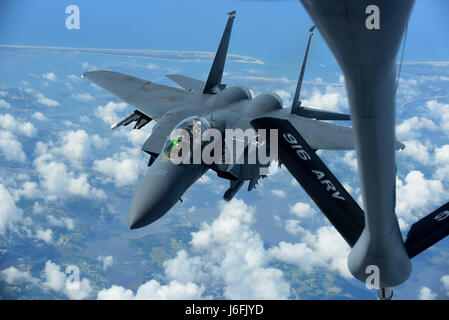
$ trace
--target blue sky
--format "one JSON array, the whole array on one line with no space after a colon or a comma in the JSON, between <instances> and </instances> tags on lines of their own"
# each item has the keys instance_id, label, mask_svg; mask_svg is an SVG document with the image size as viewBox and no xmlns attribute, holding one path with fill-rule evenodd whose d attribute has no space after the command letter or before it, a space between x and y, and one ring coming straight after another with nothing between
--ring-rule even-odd
<instances>
[{"instance_id":1,"label":"blue sky","mask_svg":"<svg viewBox=\"0 0 449 320\"><path fill-rule=\"evenodd\" d=\"M177 0L159 1L132 1L80 0L76 1L26 0L3 0L0 5L0 44L9 44L98 48L187 50L215 51L225 20L225 13L235 9L238 13L231 44L230 52L261 58L267 62L296 64L301 57L308 29L312 23L299 1L232 1L204 0L182 1ZM409 61L436 61L447 60L449 55L449 38L445 36L449 26L445 13L449 12L449 3L445 0L435 0L431 1L417 0L411 18L405 59ZM81 13L81 30L67 31L64 23L66 18L65 7L71 4L77 4ZM314 60L323 62L333 58L320 37L316 37L312 47L312 56Z\"/></svg>"}]
</instances>

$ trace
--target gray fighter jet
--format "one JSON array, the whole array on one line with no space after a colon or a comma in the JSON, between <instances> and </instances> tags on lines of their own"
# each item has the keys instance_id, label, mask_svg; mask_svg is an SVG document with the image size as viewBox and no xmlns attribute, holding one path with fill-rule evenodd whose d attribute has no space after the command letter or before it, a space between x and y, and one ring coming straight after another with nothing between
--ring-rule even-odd
<instances>
[{"instance_id":1,"label":"gray fighter jet","mask_svg":"<svg viewBox=\"0 0 449 320\"><path fill-rule=\"evenodd\" d=\"M171 152L189 137L180 136L177 129L184 129L192 136L195 123L199 123L201 132L213 128L223 132L229 129L240 129L244 131L252 127L251 121L257 118L266 117L288 120L305 140L312 149L350 150L354 148L352 129L319 120L350 120L348 115L314 109L302 106L299 98L307 57L314 28L311 29L296 91L292 106L284 109L281 99L274 93L263 94L253 98L249 90L243 87L227 87L221 82L232 28L236 13L231 11L208 77L205 82L180 75L166 75L184 89L180 89L155 83L112 71L89 71L81 75L136 108L130 115L113 125L111 129L135 122L135 129L139 129L151 121L157 121L152 133L143 145L143 150L150 156L148 173L136 191L129 214L129 227L133 229L143 227L157 220L173 207L181 198L185 191L209 169L215 171L219 177L229 180L231 185L224 195L224 200L231 200L245 181L249 180L248 191L254 189L259 179L265 176L263 169L268 167L269 163L249 163L247 149L251 147L252 142L244 138L244 146L245 152L242 159L235 154L229 163L207 163L174 164L171 158Z\"/></svg>"}]
</instances>

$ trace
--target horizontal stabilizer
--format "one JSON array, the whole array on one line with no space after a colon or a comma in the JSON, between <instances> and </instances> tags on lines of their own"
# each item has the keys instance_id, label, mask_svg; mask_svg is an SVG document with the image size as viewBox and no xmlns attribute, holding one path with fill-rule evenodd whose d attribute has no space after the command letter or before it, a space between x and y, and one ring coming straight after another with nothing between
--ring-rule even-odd
<instances>
[{"instance_id":1,"label":"horizontal stabilizer","mask_svg":"<svg viewBox=\"0 0 449 320\"><path fill-rule=\"evenodd\" d=\"M279 159L286 167L340 234L351 247L355 244L364 228L365 223L363 211L305 140L288 120L272 118L266 118L254 119L250 124L257 129L278 129L278 155Z\"/></svg>"},{"instance_id":2,"label":"horizontal stabilizer","mask_svg":"<svg viewBox=\"0 0 449 320\"><path fill-rule=\"evenodd\" d=\"M447 203L431 213L414 224L411 227L406 239L405 246L408 254L410 258L414 257L449 235L449 203Z\"/></svg>"},{"instance_id":3,"label":"horizontal stabilizer","mask_svg":"<svg viewBox=\"0 0 449 320\"><path fill-rule=\"evenodd\" d=\"M182 75L176 74L169 74L165 76L177 84L181 87L190 92L192 92L201 93L204 87L205 83L205 82Z\"/></svg>"},{"instance_id":4,"label":"horizontal stabilizer","mask_svg":"<svg viewBox=\"0 0 449 320\"><path fill-rule=\"evenodd\" d=\"M305 107L301 107L295 112L291 112L293 113L300 116L309 118L313 118L317 120L350 120L350 115L340 113L321 110L310 108Z\"/></svg>"}]
</instances>

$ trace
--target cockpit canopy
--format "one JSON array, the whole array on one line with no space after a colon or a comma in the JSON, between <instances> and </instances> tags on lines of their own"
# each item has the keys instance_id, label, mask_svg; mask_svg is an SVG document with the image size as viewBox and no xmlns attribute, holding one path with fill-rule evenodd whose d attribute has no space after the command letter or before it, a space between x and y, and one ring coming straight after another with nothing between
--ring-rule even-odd
<instances>
[{"instance_id":1,"label":"cockpit canopy","mask_svg":"<svg viewBox=\"0 0 449 320\"><path fill-rule=\"evenodd\" d=\"M163 160L169 160L176 164L183 163L193 163L189 162L194 149L198 146L201 147L202 141L202 136L205 131L211 128L211 124L209 120L203 117L196 116L192 116L180 122L172 131L163 148L162 157Z\"/></svg>"}]
</instances>

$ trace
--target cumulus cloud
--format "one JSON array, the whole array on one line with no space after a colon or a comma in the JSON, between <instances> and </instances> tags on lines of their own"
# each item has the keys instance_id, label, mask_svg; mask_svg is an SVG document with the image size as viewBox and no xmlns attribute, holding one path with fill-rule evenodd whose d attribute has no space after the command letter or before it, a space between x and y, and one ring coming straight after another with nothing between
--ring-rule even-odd
<instances>
[{"instance_id":1,"label":"cumulus cloud","mask_svg":"<svg viewBox=\"0 0 449 320\"><path fill-rule=\"evenodd\" d=\"M26 181L22 184L22 188L15 191L14 196L17 200L23 197L29 199L34 199L39 197L40 195L40 191L36 182L30 181Z\"/></svg>"},{"instance_id":2,"label":"cumulus cloud","mask_svg":"<svg viewBox=\"0 0 449 320\"><path fill-rule=\"evenodd\" d=\"M75 131L68 131L60 133L60 147L56 147L53 151L65 156L68 160L72 162L76 162L85 159L90 153L91 139L85 131L81 129Z\"/></svg>"},{"instance_id":3,"label":"cumulus cloud","mask_svg":"<svg viewBox=\"0 0 449 320\"><path fill-rule=\"evenodd\" d=\"M44 273L45 271L45 281L43 285L51 290L65 294L69 299L76 300L85 299L89 297L93 291L89 280L85 278L79 280L78 286L71 283L66 273L62 272L60 266L50 260L46 262ZM69 273L70 269L66 269L66 272Z\"/></svg>"},{"instance_id":4,"label":"cumulus cloud","mask_svg":"<svg viewBox=\"0 0 449 320\"><path fill-rule=\"evenodd\" d=\"M426 103L426 105L427 109L431 112L434 117L439 119L440 121L440 125L441 129L445 131L449 131L449 104L447 104L441 103L436 100L431 100Z\"/></svg>"},{"instance_id":5,"label":"cumulus cloud","mask_svg":"<svg viewBox=\"0 0 449 320\"><path fill-rule=\"evenodd\" d=\"M35 236L36 239L44 241L47 244L52 244L53 240L53 232L50 228L44 229L40 227L38 228L37 228Z\"/></svg>"},{"instance_id":6,"label":"cumulus cloud","mask_svg":"<svg viewBox=\"0 0 449 320\"><path fill-rule=\"evenodd\" d=\"M111 101L106 104L107 105L102 106L98 106L95 112L95 116L104 121L106 124L111 125L115 123L120 119L118 115L117 116L117 112L121 112L127 108L127 104L122 102L120 103L116 103L112 101Z\"/></svg>"},{"instance_id":7,"label":"cumulus cloud","mask_svg":"<svg viewBox=\"0 0 449 320\"><path fill-rule=\"evenodd\" d=\"M64 295L70 299L75 300L85 299L90 297L93 291L90 282L87 278L79 278L79 269L75 266L71 265L66 268L65 273L62 271L60 266L50 260L48 260L43 271L43 278L33 278L29 271L22 271L12 266L0 271L0 280L6 281L9 284L18 284L27 282L46 292L50 290Z\"/></svg>"},{"instance_id":8,"label":"cumulus cloud","mask_svg":"<svg viewBox=\"0 0 449 320\"><path fill-rule=\"evenodd\" d=\"M403 141L403 144L407 147L401 151L400 155L405 155L422 164L426 165L430 163L431 161L431 157L428 146L420 141L416 140L409 140L407 141Z\"/></svg>"},{"instance_id":9,"label":"cumulus cloud","mask_svg":"<svg viewBox=\"0 0 449 320\"><path fill-rule=\"evenodd\" d=\"M0 184L0 235L5 236L7 230L16 230L16 223L22 220L23 216L23 212L21 209L17 208L14 200L12 196L8 191L3 184Z\"/></svg>"},{"instance_id":10,"label":"cumulus cloud","mask_svg":"<svg viewBox=\"0 0 449 320\"><path fill-rule=\"evenodd\" d=\"M242 200L234 199L227 203L220 202L221 211L219 217L210 224L204 223L198 232L192 233L192 248L204 262L201 266L206 266L205 274L210 274L224 282L224 297L230 299L286 299L290 294L290 287L283 277L283 273L277 269L267 267L268 258L259 234L252 230L251 226L254 222L254 209L247 206Z\"/></svg>"},{"instance_id":11,"label":"cumulus cloud","mask_svg":"<svg viewBox=\"0 0 449 320\"><path fill-rule=\"evenodd\" d=\"M88 180L88 173L81 173L77 174L73 171L70 171L64 163L54 159L52 155L48 153L48 149L46 145L40 142L39 141L36 148L39 155L33 163L40 178L40 184L46 192L47 200L54 200L70 196L76 196L95 199L102 199L106 198L104 191L91 186Z\"/></svg>"},{"instance_id":12,"label":"cumulus cloud","mask_svg":"<svg viewBox=\"0 0 449 320\"><path fill-rule=\"evenodd\" d=\"M11 108L11 106L8 102L3 99L0 99L0 108L9 109Z\"/></svg>"},{"instance_id":13,"label":"cumulus cloud","mask_svg":"<svg viewBox=\"0 0 449 320\"><path fill-rule=\"evenodd\" d=\"M111 157L94 161L93 170L101 173L110 178L110 181L113 181L117 187L133 184L137 181L139 175L146 167L141 158L140 157L140 149L128 149L128 151L123 151L115 154Z\"/></svg>"},{"instance_id":14,"label":"cumulus cloud","mask_svg":"<svg viewBox=\"0 0 449 320\"><path fill-rule=\"evenodd\" d=\"M290 213L301 219L306 218L310 218L314 216L316 212L316 210L311 207L308 203L298 202L297 203L290 207Z\"/></svg>"},{"instance_id":15,"label":"cumulus cloud","mask_svg":"<svg viewBox=\"0 0 449 320\"><path fill-rule=\"evenodd\" d=\"M300 221L295 219L289 219L285 221L285 230L290 234L295 236L303 232L304 232L304 227L303 229L300 225Z\"/></svg>"},{"instance_id":16,"label":"cumulus cloud","mask_svg":"<svg viewBox=\"0 0 449 320\"><path fill-rule=\"evenodd\" d=\"M434 131L438 129L435 123L431 120L424 117L419 117L415 116L405 120L399 124L396 128L396 133L399 139L412 139L421 136L420 129L426 129L430 131Z\"/></svg>"},{"instance_id":17,"label":"cumulus cloud","mask_svg":"<svg viewBox=\"0 0 449 320\"><path fill-rule=\"evenodd\" d=\"M9 284L19 284L21 283L30 281L32 279L31 275L29 271L22 271L18 269L13 266L10 267L0 271L0 280L2 280L8 283Z\"/></svg>"},{"instance_id":18,"label":"cumulus cloud","mask_svg":"<svg viewBox=\"0 0 449 320\"><path fill-rule=\"evenodd\" d=\"M39 112L35 112L35 114L34 112L32 116L34 116L32 117L39 121L45 121L46 119L46 117L42 114L44 113Z\"/></svg>"},{"instance_id":19,"label":"cumulus cloud","mask_svg":"<svg viewBox=\"0 0 449 320\"><path fill-rule=\"evenodd\" d=\"M71 231L73 231L75 227L75 223L74 219L67 217L57 217L52 215L48 215L47 218L48 222L52 225L58 227L64 227Z\"/></svg>"},{"instance_id":20,"label":"cumulus cloud","mask_svg":"<svg viewBox=\"0 0 449 320\"><path fill-rule=\"evenodd\" d=\"M58 101L48 98L41 93L37 92L36 94L35 92L35 98L36 98L38 103L48 107L56 107L60 106L60 103Z\"/></svg>"},{"instance_id":21,"label":"cumulus cloud","mask_svg":"<svg viewBox=\"0 0 449 320\"><path fill-rule=\"evenodd\" d=\"M312 233L304 229L302 237L302 241L298 243L290 243L282 241L276 246L269 249L269 253L272 258L283 262L296 265L303 271L308 272L315 270L315 268L323 268L337 273L346 278L350 278L351 275L347 267L347 257L349 253L349 247L343 239L333 227L324 226Z\"/></svg>"},{"instance_id":22,"label":"cumulus cloud","mask_svg":"<svg viewBox=\"0 0 449 320\"><path fill-rule=\"evenodd\" d=\"M276 189L272 189L271 192L271 193L280 198L285 198L286 196L286 195L285 191Z\"/></svg>"},{"instance_id":23,"label":"cumulus cloud","mask_svg":"<svg viewBox=\"0 0 449 320\"><path fill-rule=\"evenodd\" d=\"M443 145L443 146L435 148L434 153L435 151L435 161L439 164L449 164L449 145Z\"/></svg>"},{"instance_id":24,"label":"cumulus cloud","mask_svg":"<svg viewBox=\"0 0 449 320\"><path fill-rule=\"evenodd\" d=\"M399 219L400 225L402 230L406 229L411 224L415 222L422 217L441 204L443 200L447 197L447 193L444 189L442 182L438 180L428 179L425 178L423 173L419 171L410 171L403 181L398 178L396 184L397 199L396 204L396 213Z\"/></svg>"},{"instance_id":25,"label":"cumulus cloud","mask_svg":"<svg viewBox=\"0 0 449 320\"><path fill-rule=\"evenodd\" d=\"M10 131L17 134L27 136L27 137L31 137L35 136L37 131L33 124L29 122L26 122L18 120L13 116L9 114L2 114L4 115L0 115L0 127L3 127L2 128Z\"/></svg>"},{"instance_id":26,"label":"cumulus cloud","mask_svg":"<svg viewBox=\"0 0 449 320\"><path fill-rule=\"evenodd\" d=\"M161 285L157 280L150 280L139 287L135 295L132 291L123 287L114 285L107 289L100 290L97 296L97 299L102 300L129 300L133 299L138 300L168 300L166 299L174 300L178 299L187 300L195 300L200 299L203 289L192 283L184 284L174 281L172 281L166 285Z\"/></svg>"},{"instance_id":27,"label":"cumulus cloud","mask_svg":"<svg viewBox=\"0 0 449 320\"><path fill-rule=\"evenodd\" d=\"M358 165L355 151L346 151L342 159L342 163L346 165L356 172L358 171Z\"/></svg>"},{"instance_id":28,"label":"cumulus cloud","mask_svg":"<svg viewBox=\"0 0 449 320\"><path fill-rule=\"evenodd\" d=\"M44 74L43 73L42 77L49 81L54 82L58 79L57 78L56 76L53 72L49 72Z\"/></svg>"},{"instance_id":29,"label":"cumulus cloud","mask_svg":"<svg viewBox=\"0 0 449 320\"><path fill-rule=\"evenodd\" d=\"M77 100L81 102L88 102L93 100L94 99L90 94L86 93L80 93L76 94L72 94L72 97Z\"/></svg>"},{"instance_id":30,"label":"cumulus cloud","mask_svg":"<svg viewBox=\"0 0 449 320\"><path fill-rule=\"evenodd\" d=\"M17 139L17 137L10 132L4 130L0 130L0 152L4 158L8 161L25 162L27 158L23 150L22 145Z\"/></svg>"},{"instance_id":31,"label":"cumulus cloud","mask_svg":"<svg viewBox=\"0 0 449 320\"><path fill-rule=\"evenodd\" d=\"M108 268L112 267L112 266L114 262L114 258L111 256L100 256L96 259L100 262L101 262L103 270L107 270Z\"/></svg>"},{"instance_id":32,"label":"cumulus cloud","mask_svg":"<svg viewBox=\"0 0 449 320\"><path fill-rule=\"evenodd\" d=\"M313 89L312 95L303 101L303 105L305 106L331 111L340 112L343 110L347 109L348 105L347 100L343 93L340 89L331 86L327 86L324 93L317 89L318 88Z\"/></svg>"},{"instance_id":33,"label":"cumulus cloud","mask_svg":"<svg viewBox=\"0 0 449 320\"><path fill-rule=\"evenodd\" d=\"M446 276L441 277L440 281L442 282L444 291L445 291L445 295L448 296L449 296L449 275L444 275Z\"/></svg>"},{"instance_id":34,"label":"cumulus cloud","mask_svg":"<svg viewBox=\"0 0 449 320\"><path fill-rule=\"evenodd\" d=\"M427 287L422 287L420 290L419 294L418 296L419 300L434 300L437 296L438 295L434 293Z\"/></svg>"}]
</instances>

